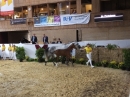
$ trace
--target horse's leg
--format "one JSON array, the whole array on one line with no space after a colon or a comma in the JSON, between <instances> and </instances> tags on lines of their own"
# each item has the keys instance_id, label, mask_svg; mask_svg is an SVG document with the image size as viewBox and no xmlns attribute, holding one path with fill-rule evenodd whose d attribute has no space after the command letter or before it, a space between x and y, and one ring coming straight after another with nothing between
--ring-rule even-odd
<instances>
[{"instance_id":1,"label":"horse's leg","mask_svg":"<svg viewBox=\"0 0 130 97\"><path fill-rule=\"evenodd\" d=\"M66 65L70 66L69 65L69 58L70 54L68 53L66 53Z\"/></svg>"},{"instance_id":2,"label":"horse's leg","mask_svg":"<svg viewBox=\"0 0 130 97\"><path fill-rule=\"evenodd\" d=\"M55 59L54 55L52 55L53 62L54 66L56 65L54 61Z\"/></svg>"},{"instance_id":3,"label":"horse's leg","mask_svg":"<svg viewBox=\"0 0 130 97\"><path fill-rule=\"evenodd\" d=\"M73 62L74 60L72 58L71 54L68 54L68 59L71 61L72 65L73 66L74 66Z\"/></svg>"},{"instance_id":4,"label":"horse's leg","mask_svg":"<svg viewBox=\"0 0 130 97\"><path fill-rule=\"evenodd\" d=\"M66 58L65 56L61 56L61 60L62 58L61 63L64 64L65 64Z\"/></svg>"},{"instance_id":5,"label":"horse's leg","mask_svg":"<svg viewBox=\"0 0 130 97\"><path fill-rule=\"evenodd\" d=\"M66 65L69 66L69 59L66 55Z\"/></svg>"},{"instance_id":6,"label":"horse's leg","mask_svg":"<svg viewBox=\"0 0 130 97\"><path fill-rule=\"evenodd\" d=\"M48 53L46 49L44 54L45 58L45 66L46 66L48 59Z\"/></svg>"},{"instance_id":7,"label":"horse's leg","mask_svg":"<svg viewBox=\"0 0 130 97\"><path fill-rule=\"evenodd\" d=\"M48 60L45 58L45 67L46 65Z\"/></svg>"},{"instance_id":8,"label":"horse's leg","mask_svg":"<svg viewBox=\"0 0 130 97\"><path fill-rule=\"evenodd\" d=\"M72 58L71 57L72 65L73 67L74 65L73 62L74 64L74 59Z\"/></svg>"},{"instance_id":9,"label":"horse's leg","mask_svg":"<svg viewBox=\"0 0 130 97\"><path fill-rule=\"evenodd\" d=\"M56 65L53 65L57 67L58 65L58 55L56 58L56 62L53 63Z\"/></svg>"},{"instance_id":10,"label":"horse's leg","mask_svg":"<svg viewBox=\"0 0 130 97\"><path fill-rule=\"evenodd\" d=\"M53 57L53 62L54 66L58 66L57 63L59 56L55 54ZM54 62L54 59L56 59L56 62ZM55 57L54 58L54 56L55 56Z\"/></svg>"}]
</instances>

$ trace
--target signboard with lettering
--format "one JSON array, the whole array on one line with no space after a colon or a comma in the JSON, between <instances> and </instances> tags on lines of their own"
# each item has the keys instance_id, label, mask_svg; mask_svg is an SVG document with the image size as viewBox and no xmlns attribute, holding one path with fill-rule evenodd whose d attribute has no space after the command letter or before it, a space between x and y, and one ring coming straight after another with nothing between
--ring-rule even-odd
<instances>
[{"instance_id":1,"label":"signboard with lettering","mask_svg":"<svg viewBox=\"0 0 130 97\"><path fill-rule=\"evenodd\" d=\"M67 25L80 24L87 24L90 20L90 13L86 13L84 14L71 14L63 15L59 16L61 17L61 25Z\"/></svg>"},{"instance_id":2,"label":"signboard with lettering","mask_svg":"<svg viewBox=\"0 0 130 97\"><path fill-rule=\"evenodd\" d=\"M34 27L40 27L51 26L55 26L68 25L81 24L85 24L89 23L90 19L90 13L87 13L83 14L68 14L57 16L59 15L53 16L43 16L35 18L34 19Z\"/></svg>"},{"instance_id":3,"label":"signboard with lettering","mask_svg":"<svg viewBox=\"0 0 130 97\"><path fill-rule=\"evenodd\" d=\"M34 18L34 27L38 27L51 26L60 26L60 16L40 16L42 17Z\"/></svg>"},{"instance_id":4,"label":"signboard with lettering","mask_svg":"<svg viewBox=\"0 0 130 97\"><path fill-rule=\"evenodd\" d=\"M97 22L104 22L117 21L123 21L123 14L109 14L107 15L97 15L94 17L94 21Z\"/></svg>"},{"instance_id":5,"label":"signboard with lettering","mask_svg":"<svg viewBox=\"0 0 130 97\"><path fill-rule=\"evenodd\" d=\"M11 19L10 22L12 25L17 24L26 24L26 18L20 18L18 19Z\"/></svg>"}]
</instances>

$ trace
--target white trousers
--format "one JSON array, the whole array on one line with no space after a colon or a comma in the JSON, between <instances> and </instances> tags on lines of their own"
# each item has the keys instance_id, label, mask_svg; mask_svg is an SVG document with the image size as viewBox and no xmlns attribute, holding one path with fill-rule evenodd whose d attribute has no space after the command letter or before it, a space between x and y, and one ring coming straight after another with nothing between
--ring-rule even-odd
<instances>
[{"instance_id":1,"label":"white trousers","mask_svg":"<svg viewBox=\"0 0 130 97\"><path fill-rule=\"evenodd\" d=\"M12 59L14 60L18 59L16 57L16 52L12 52Z\"/></svg>"},{"instance_id":2,"label":"white trousers","mask_svg":"<svg viewBox=\"0 0 130 97\"><path fill-rule=\"evenodd\" d=\"M2 51L2 57L5 61L6 58L5 53L5 51Z\"/></svg>"},{"instance_id":3,"label":"white trousers","mask_svg":"<svg viewBox=\"0 0 130 97\"><path fill-rule=\"evenodd\" d=\"M9 59L12 59L13 55L12 56L12 51L9 51Z\"/></svg>"},{"instance_id":4,"label":"white trousers","mask_svg":"<svg viewBox=\"0 0 130 97\"><path fill-rule=\"evenodd\" d=\"M88 58L87 64L91 63L90 64L92 67L93 65L92 66L92 61L91 54L93 52L91 52L87 54L86 55L87 59Z\"/></svg>"}]
</instances>

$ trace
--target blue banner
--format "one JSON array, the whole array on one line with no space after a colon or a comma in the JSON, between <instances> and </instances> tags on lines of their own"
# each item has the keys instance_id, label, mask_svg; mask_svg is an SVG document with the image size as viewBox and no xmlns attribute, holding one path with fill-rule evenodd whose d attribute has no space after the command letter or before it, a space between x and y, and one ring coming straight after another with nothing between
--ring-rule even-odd
<instances>
[{"instance_id":1,"label":"blue banner","mask_svg":"<svg viewBox=\"0 0 130 97\"><path fill-rule=\"evenodd\" d=\"M40 23L43 24L47 23L47 16L44 16L40 17Z\"/></svg>"},{"instance_id":2,"label":"blue banner","mask_svg":"<svg viewBox=\"0 0 130 97\"><path fill-rule=\"evenodd\" d=\"M12 19L10 20L10 24L13 24L11 25L16 24L26 24L26 18L22 18L20 19Z\"/></svg>"}]
</instances>

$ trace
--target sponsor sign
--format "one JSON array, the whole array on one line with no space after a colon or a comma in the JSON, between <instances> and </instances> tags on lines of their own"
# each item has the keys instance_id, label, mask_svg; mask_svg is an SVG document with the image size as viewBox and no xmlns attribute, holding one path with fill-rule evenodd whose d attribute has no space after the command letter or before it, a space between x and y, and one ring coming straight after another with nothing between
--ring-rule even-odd
<instances>
[{"instance_id":1,"label":"sponsor sign","mask_svg":"<svg viewBox=\"0 0 130 97\"><path fill-rule=\"evenodd\" d=\"M23 19L11 19L10 22L12 25L17 24L26 24L26 18L21 18Z\"/></svg>"},{"instance_id":2,"label":"sponsor sign","mask_svg":"<svg viewBox=\"0 0 130 97\"><path fill-rule=\"evenodd\" d=\"M97 15L94 17L94 21L97 22L104 22L117 21L123 21L123 14L111 14L109 15Z\"/></svg>"},{"instance_id":3,"label":"sponsor sign","mask_svg":"<svg viewBox=\"0 0 130 97\"><path fill-rule=\"evenodd\" d=\"M59 16L61 17L61 25L67 25L80 24L85 24L89 23L90 19L90 13L86 13L84 14L73 14L69 15L71 14L67 15L63 15Z\"/></svg>"},{"instance_id":4,"label":"sponsor sign","mask_svg":"<svg viewBox=\"0 0 130 97\"><path fill-rule=\"evenodd\" d=\"M38 27L51 26L60 26L60 16L41 16L37 18L34 18L34 27Z\"/></svg>"},{"instance_id":5,"label":"sponsor sign","mask_svg":"<svg viewBox=\"0 0 130 97\"><path fill-rule=\"evenodd\" d=\"M71 14L56 16L43 16L36 18L34 18L34 27L40 27L49 26L53 26L68 25L81 24L85 24L89 23L90 19L90 13L87 13L83 14Z\"/></svg>"}]
</instances>

